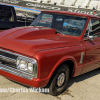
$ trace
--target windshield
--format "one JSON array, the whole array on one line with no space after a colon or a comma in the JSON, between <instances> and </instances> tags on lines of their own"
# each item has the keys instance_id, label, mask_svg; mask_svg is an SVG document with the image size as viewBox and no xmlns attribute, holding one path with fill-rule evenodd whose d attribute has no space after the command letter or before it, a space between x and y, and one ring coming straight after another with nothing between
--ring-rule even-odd
<instances>
[{"instance_id":1,"label":"windshield","mask_svg":"<svg viewBox=\"0 0 100 100\"><path fill-rule=\"evenodd\" d=\"M51 28L57 29L57 31L63 34L67 35L76 36L80 36L82 33L86 22L87 18L84 18L75 16L65 15L57 14L45 13L41 13L37 18L31 25L36 26L50 27Z\"/></svg>"}]
</instances>

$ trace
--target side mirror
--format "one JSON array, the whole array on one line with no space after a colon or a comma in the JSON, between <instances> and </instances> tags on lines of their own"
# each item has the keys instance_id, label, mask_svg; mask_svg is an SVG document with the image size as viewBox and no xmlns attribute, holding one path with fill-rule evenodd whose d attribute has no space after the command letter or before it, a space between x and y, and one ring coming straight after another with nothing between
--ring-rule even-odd
<instances>
[{"instance_id":1,"label":"side mirror","mask_svg":"<svg viewBox=\"0 0 100 100\"><path fill-rule=\"evenodd\" d=\"M93 41L94 40L94 36L89 36L89 40Z\"/></svg>"},{"instance_id":2,"label":"side mirror","mask_svg":"<svg viewBox=\"0 0 100 100\"><path fill-rule=\"evenodd\" d=\"M94 40L94 36L90 36L88 37L86 37L88 38L83 40L87 41L88 40L93 41Z\"/></svg>"}]
</instances>

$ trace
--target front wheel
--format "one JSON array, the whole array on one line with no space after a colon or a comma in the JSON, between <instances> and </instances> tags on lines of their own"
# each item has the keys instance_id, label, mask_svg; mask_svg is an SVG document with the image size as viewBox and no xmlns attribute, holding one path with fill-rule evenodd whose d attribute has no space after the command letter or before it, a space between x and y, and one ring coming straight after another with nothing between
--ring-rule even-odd
<instances>
[{"instance_id":1,"label":"front wheel","mask_svg":"<svg viewBox=\"0 0 100 100\"><path fill-rule=\"evenodd\" d=\"M51 77L53 78L50 85L49 89L49 93L54 96L56 96L63 92L66 88L69 77L69 69L67 64L62 64L55 72L53 76Z\"/></svg>"}]
</instances>

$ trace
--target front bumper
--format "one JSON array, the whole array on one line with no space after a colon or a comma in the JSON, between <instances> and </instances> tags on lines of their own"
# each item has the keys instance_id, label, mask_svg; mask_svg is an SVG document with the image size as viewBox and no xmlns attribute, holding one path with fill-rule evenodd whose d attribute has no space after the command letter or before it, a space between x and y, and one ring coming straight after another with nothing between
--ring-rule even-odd
<instances>
[{"instance_id":1,"label":"front bumper","mask_svg":"<svg viewBox=\"0 0 100 100\"><path fill-rule=\"evenodd\" d=\"M21 77L18 76L4 71L0 69L0 75L5 76L3 77L7 77L7 78L19 83L32 87L37 87L35 88L44 87L48 84L49 79L35 79L29 80L25 78Z\"/></svg>"}]
</instances>

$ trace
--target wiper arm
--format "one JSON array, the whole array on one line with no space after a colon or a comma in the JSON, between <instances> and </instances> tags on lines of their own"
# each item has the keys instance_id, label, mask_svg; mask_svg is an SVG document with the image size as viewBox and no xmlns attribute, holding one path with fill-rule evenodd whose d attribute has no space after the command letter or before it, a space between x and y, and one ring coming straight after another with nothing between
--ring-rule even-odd
<instances>
[{"instance_id":1,"label":"wiper arm","mask_svg":"<svg viewBox=\"0 0 100 100\"><path fill-rule=\"evenodd\" d=\"M56 33L61 33L59 34L66 35L64 34L59 30L56 30Z\"/></svg>"}]
</instances>

